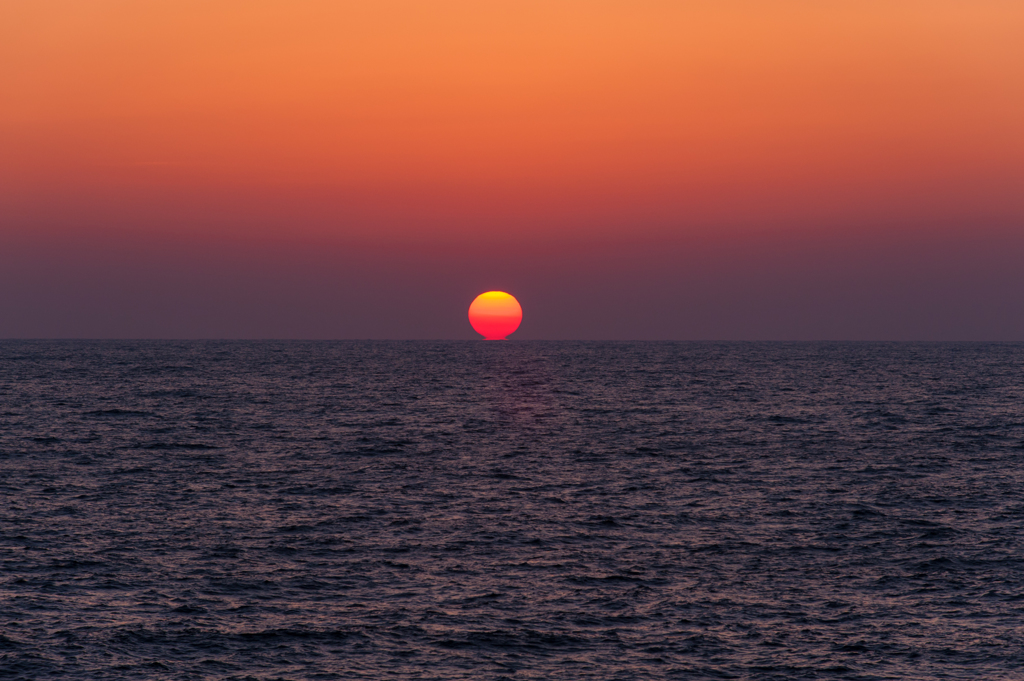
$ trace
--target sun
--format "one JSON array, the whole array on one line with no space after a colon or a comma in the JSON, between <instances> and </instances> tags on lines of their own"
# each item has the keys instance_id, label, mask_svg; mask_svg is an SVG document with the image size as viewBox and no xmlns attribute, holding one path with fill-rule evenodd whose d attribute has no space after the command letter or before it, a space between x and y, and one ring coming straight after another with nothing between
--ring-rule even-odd
<instances>
[{"instance_id":1,"label":"sun","mask_svg":"<svg viewBox=\"0 0 1024 681\"><path fill-rule=\"evenodd\" d=\"M522 320L522 309L515 297L507 293L499 291L490 291L478 295L471 303L468 314L469 320L473 328L487 340L504 340L510 334L517 330Z\"/></svg>"}]
</instances>

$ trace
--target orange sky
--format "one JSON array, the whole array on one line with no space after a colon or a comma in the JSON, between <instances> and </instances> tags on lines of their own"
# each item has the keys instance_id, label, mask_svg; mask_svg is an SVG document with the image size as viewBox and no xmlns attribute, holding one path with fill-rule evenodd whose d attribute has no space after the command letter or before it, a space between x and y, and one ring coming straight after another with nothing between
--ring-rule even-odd
<instances>
[{"instance_id":1,"label":"orange sky","mask_svg":"<svg viewBox=\"0 0 1024 681\"><path fill-rule=\"evenodd\" d=\"M896 1L465 0L342 2L319 0L37 0L0 3L0 228L8 239L115 232L177 238L302 238L383 243L435 242L470 244L502 239L523 243L658 240L753 231L855 232L897 225L906 230L1014 231L1024 219L1024 8L1020 0Z\"/></svg>"},{"instance_id":2,"label":"orange sky","mask_svg":"<svg viewBox=\"0 0 1024 681\"><path fill-rule=\"evenodd\" d=\"M757 212L841 211L863 201L922 203L933 196L1015 212L1022 208L1017 188L1024 174L1024 6L1019 2L783 2L419 1L333 2L40 0L4 4L0 12L0 81L6 94L0 112L0 171L8 193L29 194L82 187L129 194L158 187L232 190L256 186L289 198L337 189L360 196L360 211L388 215L396 196L448 216L448 211L486 221L488 210L583 212L594 201L615 211L735 219L737 200Z\"/></svg>"}]
</instances>

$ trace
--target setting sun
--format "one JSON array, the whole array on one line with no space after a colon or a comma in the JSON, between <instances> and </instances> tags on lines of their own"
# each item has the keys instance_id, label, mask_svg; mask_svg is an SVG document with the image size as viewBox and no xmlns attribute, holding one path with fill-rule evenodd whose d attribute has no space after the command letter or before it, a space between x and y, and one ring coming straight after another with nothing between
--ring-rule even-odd
<instances>
[{"instance_id":1,"label":"setting sun","mask_svg":"<svg viewBox=\"0 0 1024 681\"><path fill-rule=\"evenodd\" d=\"M522 319L522 309L515 297L507 293L499 291L490 291L481 294L474 299L468 311L469 320L474 329L488 340L502 340L518 329Z\"/></svg>"}]
</instances>

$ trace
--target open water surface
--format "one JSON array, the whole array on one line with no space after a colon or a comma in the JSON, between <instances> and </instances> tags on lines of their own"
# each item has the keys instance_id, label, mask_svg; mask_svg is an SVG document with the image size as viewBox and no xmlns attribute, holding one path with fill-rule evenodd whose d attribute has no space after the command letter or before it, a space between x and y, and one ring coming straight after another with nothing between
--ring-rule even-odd
<instances>
[{"instance_id":1,"label":"open water surface","mask_svg":"<svg viewBox=\"0 0 1024 681\"><path fill-rule=\"evenodd\" d=\"M1024 344L286 342L6 342L0 343L0 676L15 679L729 679L1024 679Z\"/></svg>"}]
</instances>

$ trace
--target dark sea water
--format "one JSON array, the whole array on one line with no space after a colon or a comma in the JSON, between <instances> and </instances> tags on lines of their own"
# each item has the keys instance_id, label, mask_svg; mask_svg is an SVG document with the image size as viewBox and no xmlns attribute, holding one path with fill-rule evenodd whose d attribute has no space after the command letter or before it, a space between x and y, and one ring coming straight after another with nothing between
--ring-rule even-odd
<instances>
[{"instance_id":1,"label":"dark sea water","mask_svg":"<svg viewBox=\"0 0 1024 681\"><path fill-rule=\"evenodd\" d=\"M441 342L0 342L0 677L17 679L731 679L1024 679L1024 344L805 344Z\"/></svg>"}]
</instances>

